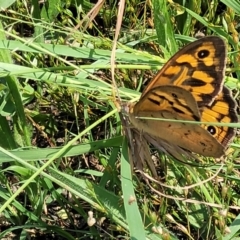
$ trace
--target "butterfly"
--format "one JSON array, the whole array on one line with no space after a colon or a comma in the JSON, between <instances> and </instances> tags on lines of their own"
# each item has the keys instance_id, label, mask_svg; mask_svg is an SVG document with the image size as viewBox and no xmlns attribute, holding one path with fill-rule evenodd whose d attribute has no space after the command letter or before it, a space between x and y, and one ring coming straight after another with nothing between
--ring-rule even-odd
<instances>
[{"instance_id":1,"label":"butterfly","mask_svg":"<svg viewBox=\"0 0 240 240\"><path fill-rule=\"evenodd\" d=\"M146 87L137 103L129 103L126 108L129 120L139 139L143 137L159 149L178 158L183 154L191 152L204 156L218 158L224 155L226 148L235 136L236 129L226 126L217 126L211 123L238 123L237 109L237 105L229 89L223 85L225 73L227 55L226 44L222 38L214 36L209 36L197 40L189 44L176 53L163 67ZM185 121L204 122L209 122L209 124L193 124ZM162 121L156 119L172 119L178 121Z\"/></svg>"}]
</instances>

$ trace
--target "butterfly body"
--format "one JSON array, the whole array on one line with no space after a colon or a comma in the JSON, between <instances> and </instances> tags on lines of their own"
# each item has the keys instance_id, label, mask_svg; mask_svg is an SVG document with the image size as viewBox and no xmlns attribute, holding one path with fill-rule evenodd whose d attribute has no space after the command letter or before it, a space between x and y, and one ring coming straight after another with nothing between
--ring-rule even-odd
<instances>
[{"instance_id":1,"label":"butterfly body","mask_svg":"<svg viewBox=\"0 0 240 240\"><path fill-rule=\"evenodd\" d=\"M186 46L172 57L148 85L143 92L139 102L129 105L129 119L133 126L139 130L163 141L168 145L172 145L204 156L221 157L224 153L225 149L235 134L235 129L225 126L204 125L187 123L183 121L205 122L214 123L222 122L227 123L234 122L238 122L236 110L236 103L233 98L229 89L223 86L223 81L225 73L226 55L226 47L224 41L218 37L205 37L194 42ZM159 119L167 119L180 120L176 122L156 120Z\"/></svg>"}]
</instances>

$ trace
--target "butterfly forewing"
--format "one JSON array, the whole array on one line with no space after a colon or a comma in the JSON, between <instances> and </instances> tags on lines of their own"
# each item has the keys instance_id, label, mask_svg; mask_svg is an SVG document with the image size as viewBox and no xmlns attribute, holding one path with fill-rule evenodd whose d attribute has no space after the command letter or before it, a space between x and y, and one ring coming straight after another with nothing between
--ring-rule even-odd
<instances>
[{"instance_id":1,"label":"butterfly forewing","mask_svg":"<svg viewBox=\"0 0 240 240\"><path fill-rule=\"evenodd\" d=\"M209 36L211 37L206 37L193 42L186 46L174 55L164 66L146 88L143 93L143 96L151 89L161 85L176 85L184 88L192 93L199 107L210 104L222 89L223 83L223 78L225 74L226 56L226 46L224 41L220 37Z\"/></svg>"}]
</instances>

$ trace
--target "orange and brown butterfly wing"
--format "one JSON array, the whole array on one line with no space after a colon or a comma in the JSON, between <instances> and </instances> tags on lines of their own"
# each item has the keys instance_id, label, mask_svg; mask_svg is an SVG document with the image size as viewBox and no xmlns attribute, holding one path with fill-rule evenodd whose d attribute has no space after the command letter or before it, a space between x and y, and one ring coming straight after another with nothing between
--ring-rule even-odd
<instances>
[{"instance_id":1,"label":"orange and brown butterfly wing","mask_svg":"<svg viewBox=\"0 0 240 240\"><path fill-rule=\"evenodd\" d=\"M139 112L158 112L159 115L161 111L167 111L172 112L177 114L183 118L196 121L196 120L200 121L200 115L197 104L194 98L190 92L181 87L172 85L167 85L165 86L161 86L151 89L141 98L139 102L135 104L134 108L134 112L135 116L139 116Z\"/></svg>"},{"instance_id":2,"label":"orange and brown butterfly wing","mask_svg":"<svg viewBox=\"0 0 240 240\"><path fill-rule=\"evenodd\" d=\"M221 38L215 37L205 37L194 42L186 46L172 57L145 89L138 103L130 108L129 119L137 129L166 142L166 146L169 144L206 156L219 157L223 155L226 146L235 134L235 130L226 126L221 127L206 125L199 125L181 122L160 121L149 119L139 119L135 117L142 117L197 121L214 122L222 122L229 123L238 121L236 110L236 104L229 90L223 86L223 81L225 73L226 55L226 47L224 42Z\"/></svg>"},{"instance_id":3,"label":"orange and brown butterfly wing","mask_svg":"<svg viewBox=\"0 0 240 240\"><path fill-rule=\"evenodd\" d=\"M186 46L174 55L163 67L143 91L142 96L144 96L149 90L162 85L173 85L180 86L191 92L200 107L210 104L222 89L225 72L226 58L226 46L224 40L218 37L211 36L209 37L205 37L193 42Z\"/></svg>"},{"instance_id":4,"label":"orange and brown butterfly wing","mask_svg":"<svg viewBox=\"0 0 240 240\"><path fill-rule=\"evenodd\" d=\"M185 89L177 86L159 86L159 87L149 90L141 99L137 104L130 109L129 118L132 124L140 131L145 132L152 136L159 138L168 143L187 150L206 156L219 157L223 155L224 151L223 147L215 138L199 125L186 123L179 121L181 120L200 121L200 117L197 105L191 93ZM162 121L157 120L157 118L170 119L179 120L178 122ZM143 119L138 117L145 117Z\"/></svg>"},{"instance_id":5,"label":"orange and brown butterfly wing","mask_svg":"<svg viewBox=\"0 0 240 240\"><path fill-rule=\"evenodd\" d=\"M231 123L236 123L239 121L237 113L237 104L235 100L233 98L231 92L228 88L224 86L223 91L219 94L211 105L212 106L207 106L202 109L201 116L201 121L204 122L210 122ZM215 137L225 148L233 138L235 136L236 130L236 129L231 127L225 126L203 125L201 126L210 132L209 133Z\"/></svg>"}]
</instances>

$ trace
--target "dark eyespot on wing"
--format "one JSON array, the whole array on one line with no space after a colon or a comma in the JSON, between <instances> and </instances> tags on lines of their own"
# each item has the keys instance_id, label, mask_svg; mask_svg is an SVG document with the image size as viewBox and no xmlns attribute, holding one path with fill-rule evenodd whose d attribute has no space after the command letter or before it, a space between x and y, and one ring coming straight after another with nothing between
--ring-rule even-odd
<instances>
[{"instance_id":1,"label":"dark eyespot on wing","mask_svg":"<svg viewBox=\"0 0 240 240\"><path fill-rule=\"evenodd\" d=\"M207 50L202 50L197 53L199 54L197 54L200 59L203 59L209 56L210 52Z\"/></svg>"},{"instance_id":2,"label":"dark eyespot on wing","mask_svg":"<svg viewBox=\"0 0 240 240\"><path fill-rule=\"evenodd\" d=\"M207 129L210 134L214 136L217 132L216 128L214 127L216 126L207 126Z\"/></svg>"}]
</instances>

